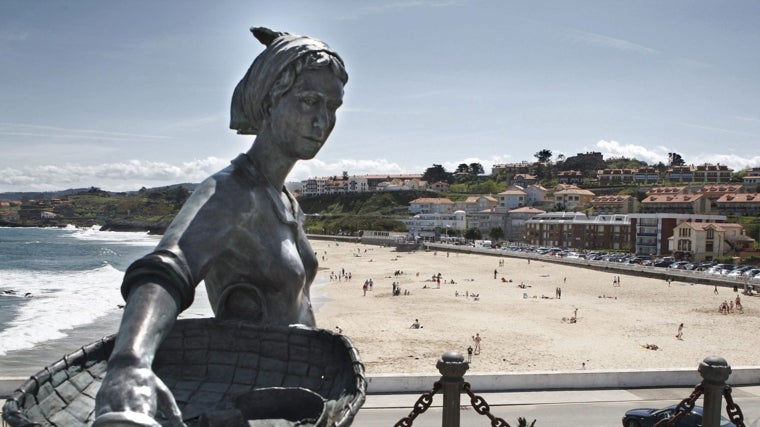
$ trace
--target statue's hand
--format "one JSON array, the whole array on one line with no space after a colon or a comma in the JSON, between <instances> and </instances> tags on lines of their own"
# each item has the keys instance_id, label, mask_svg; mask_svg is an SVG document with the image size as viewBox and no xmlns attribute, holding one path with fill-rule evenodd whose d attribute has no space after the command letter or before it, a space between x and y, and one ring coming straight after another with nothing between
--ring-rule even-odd
<instances>
[{"instance_id":1,"label":"statue's hand","mask_svg":"<svg viewBox=\"0 0 760 427\"><path fill-rule=\"evenodd\" d=\"M113 367L109 363L109 368L96 397L96 419L92 427L122 426L161 427L153 418L158 408L166 416L174 427L185 427L180 411L170 390L154 373L150 368L143 368L131 366Z\"/></svg>"}]
</instances>

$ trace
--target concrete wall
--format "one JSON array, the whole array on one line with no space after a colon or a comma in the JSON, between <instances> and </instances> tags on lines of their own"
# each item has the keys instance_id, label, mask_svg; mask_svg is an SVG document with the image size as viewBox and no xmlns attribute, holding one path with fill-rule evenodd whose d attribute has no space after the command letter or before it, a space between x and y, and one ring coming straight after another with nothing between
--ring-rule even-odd
<instances>
[{"instance_id":1,"label":"concrete wall","mask_svg":"<svg viewBox=\"0 0 760 427\"><path fill-rule=\"evenodd\" d=\"M640 388L675 387L692 387L702 381L695 365L694 369L657 370L637 371L570 371L515 373L466 374L464 379L471 384L474 392L572 390ZM368 377L368 394L394 393L419 393L431 390L435 381L440 379L440 375L411 375L387 374ZM733 368L728 383L735 386L748 385L760 385L760 367Z\"/></svg>"}]
</instances>

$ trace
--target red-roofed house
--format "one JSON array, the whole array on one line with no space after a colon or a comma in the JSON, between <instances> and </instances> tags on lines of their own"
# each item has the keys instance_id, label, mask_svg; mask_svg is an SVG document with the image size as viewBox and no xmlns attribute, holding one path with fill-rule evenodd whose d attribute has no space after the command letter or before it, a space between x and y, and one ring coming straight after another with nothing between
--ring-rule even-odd
<instances>
[{"instance_id":1,"label":"red-roofed house","mask_svg":"<svg viewBox=\"0 0 760 427\"><path fill-rule=\"evenodd\" d=\"M630 195L604 195L594 197L590 202L595 215L604 214L612 215L613 214L625 214L638 212L639 208L639 204L638 199Z\"/></svg>"},{"instance_id":2,"label":"red-roofed house","mask_svg":"<svg viewBox=\"0 0 760 427\"><path fill-rule=\"evenodd\" d=\"M742 250L751 249L755 241L744 234L744 229L740 224L724 223L683 222L674 228L673 235L669 240L670 249L676 258L698 262L728 256L740 256Z\"/></svg>"}]
</instances>

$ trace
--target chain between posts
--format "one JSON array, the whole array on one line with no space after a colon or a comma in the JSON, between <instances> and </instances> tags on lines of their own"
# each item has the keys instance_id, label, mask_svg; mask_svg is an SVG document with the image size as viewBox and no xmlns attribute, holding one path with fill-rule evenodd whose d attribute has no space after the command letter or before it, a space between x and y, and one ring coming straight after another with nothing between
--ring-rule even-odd
<instances>
[{"instance_id":1,"label":"chain between posts","mask_svg":"<svg viewBox=\"0 0 760 427\"><path fill-rule=\"evenodd\" d=\"M434 387L430 392L424 393L419 397L412 410L408 416L403 418L396 423L393 427L411 427L415 418L429 408L432 403L434 395L442 388L442 384L438 381L434 383Z\"/></svg>"},{"instance_id":2,"label":"chain between posts","mask_svg":"<svg viewBox=\"0 0 760 427\"><path fill-rule=\"evenodd\" d=\"M478 414L487 416L491 422L491 427L511 427L506 421L500 418L496 417L490 413L490 407L486 401L481 396L475 395L472 391L469 383L464 382L463 387L464 391L467 393L471 400L471 404L473 408Z\"/></svg>"},{"instance_id":3,"label":"chain between posts","mask_svg":"<svg viewBox=\"0 0 760 427\"><path fill-rule=\"evenodd\" d=\"M671 417L661 420L654 425L654 427L675 427L680 419L692 411L692 410L696 404L697 399L703 394L704 390L703 386L701 384L696 386L689 397L683 400L677 405L673 414Z\"/></svg>"},{"instance_id":4,"label":"chain between posts","mask_svg":"<svg viewBox=\"0 0 760 427\"><path fill-rule=\"evenodd\" d=\"M701 396L704 390L701 385L697 385L689 397L683 400L677 405L674 413L671 417L661 420L654 425L654 427L672 427L676 426L678 421L692 410L696 404L697 399ZM745 427L743 415L740 407L733 401L732 394L732 388L729 386L724 386L723 396L726 401L726 411L729 417L730 421L738 427Z\"/></svg>"},{"instance_id":5,"label":"chain between posts","mask_svg":"<svg viewBox=\"0 0 760 427\"><path fill-rule=\"evenodd\" d=\"M738 427L745 427L743 416L742 412L739 406L735 404L732 398L732 391L731 387L727 385L724 389L724 393L723 394L726 401L726 410L729 417L730 421Z\"/></svg>"}]
</instances>

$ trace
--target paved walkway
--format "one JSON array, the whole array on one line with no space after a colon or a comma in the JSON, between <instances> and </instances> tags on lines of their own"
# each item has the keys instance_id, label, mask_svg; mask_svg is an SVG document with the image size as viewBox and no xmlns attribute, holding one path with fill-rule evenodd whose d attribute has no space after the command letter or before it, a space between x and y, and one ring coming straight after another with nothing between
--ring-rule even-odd
<instances>
[{"instance_id":1,"label":"paved walkway","mask_svg":"<svg viewBox=\"0 0 760 427\"><path fill-rule=\"evenodd\" d=\"M510 406L567 403L610 402L629 402L659 400L671 400L677 402L690 395L692 388L657 388L655 389L620 389L586 390L540 391L501 392L493 392L475 393L480 396L491 406L511 405ZM359 414L369 415L373 411L394 408L407 409L411 410L420 394L369 394ZM760 398L760 385L752 386L733 387L733 398ZM0 404L4 403L3 399L25 380L0 378ZM436 395L431 406L433 408L441 406L441 397ZM463 394L462 399L463 406L469 404L467 397Z\"/></svg>"}]
</instances>

